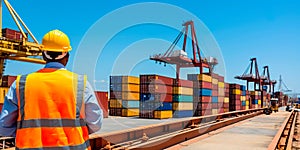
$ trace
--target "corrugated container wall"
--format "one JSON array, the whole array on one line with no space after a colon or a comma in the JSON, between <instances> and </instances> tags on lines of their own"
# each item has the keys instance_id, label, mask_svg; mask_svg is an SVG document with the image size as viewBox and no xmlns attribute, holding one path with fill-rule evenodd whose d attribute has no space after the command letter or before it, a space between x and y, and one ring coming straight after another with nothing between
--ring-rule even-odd
<instances>
[{"instance_id":1,"label":"corrugated container wall","mask_svg":"<svg viewBox=\"0 0 300 150\"><path fill-rule=\"evenodd\" d=\"M95 94L97 98L98 102L100 106L103 111L103 117L106 118L108 117L108 92L95 91Z\"/></svg>"}]
</instances>

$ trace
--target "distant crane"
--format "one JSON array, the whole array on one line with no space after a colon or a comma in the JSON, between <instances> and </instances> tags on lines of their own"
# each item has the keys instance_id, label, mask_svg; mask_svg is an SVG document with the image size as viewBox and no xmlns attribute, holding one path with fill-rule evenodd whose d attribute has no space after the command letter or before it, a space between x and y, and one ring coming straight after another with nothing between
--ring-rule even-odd
<instances>
[{"instance_id":1,"label":"distant crane","mask_svg":"<svg viewBox=\"0 0 300 150\"><path fill-rule=\"evenodd\" d=\"M260 77L258 68L257 59L255 58L251 58L250 60L251 62L243 74L239 76L235 76L236 79L242 80L246 80L247 82L247 90L249 90L249 83L253 82L254 84L254 90L258 90L260 91L261 90L262 80L266 80L268 78L264 77ZM258 85L258 89L257 89L257 85ZM254 72L253 70L254 68ZM250 73L249 71L250 69Z\"/></svg>"},{"instance_id":2,"label":"distant crane","mask_svg":"<svg viewBox=\"0 0 300 150\"><path fill-rule=\"evenodd\" d=\"M192 21L188 21L183 24L184 28L182 30L168 49L164 54L158 54L150 57L150 60L153 60L157 62L168 64L172 64L176 65L176 79L179 80L180 70L180 68L197 67L199 68L201 75L203 72L203 68L208 68L209 70L208 74L209 73L210 75L212 71L214 67L214 66L218 64L218 62L216 58L211 57L207 60L206 58L201 58L199 44L198 46L198 42L195 31L194 22ZM190 26L191 32L191 36L193 53L193 57L192 59L188 58L188 56L186 52L186 48L188 36L188 32ZM181 38L183 34L184 35L184 39L183 43L182 50L174 50L175 47Z\"/></svg>"},{"instance_id":3,"label":"distant crane","mask_svg":"<svg viewBox=\"0 0 300 150\"><path fill-rule=\"evenodd\" d=\"M269 93L273 93L271 94L273 95L275 91L274 88L275 90L275 84L278 82L275 80L271 80L270 76L269 67L270 66L264 66L263 74L264 75L260 77L264 80L262 80L262 85L269 86Z\"/></svg>"},{"instance_id":4,"label":"distant crane","mask_svg":"<svg viewBox=\"0 0 300 150\"><path fill-rule=\"evenodd\" d=\"M45 61L41 59L35 58L33 57L37 56L41 56L42 55L41 46L29 29L18 14L7 0L3 0L4 3L13 19L17 26L19 30L20 31L16 31L11 29L4 28L6 29L2 29L2 0L0 0L0 78L2 82L2 77L4 72L6 59L35 63L41 64L45 64ZM27 31L33 40L35 42L29 42L28 39L28 34L24 32L23 27Z\"/></svg>"},{"instance_id":5,"label":"distant crane","mask_svg":"<svg viewBox=\"0 0 300 150\"><path fill-rule=\"evenodd\" d=\"M284 82L281 75L280 74L279 80L278 91L281 92L291 92L293 91L289 89ZM284 88L286 89L283 89Z\"/></svg>"}]
</instances>

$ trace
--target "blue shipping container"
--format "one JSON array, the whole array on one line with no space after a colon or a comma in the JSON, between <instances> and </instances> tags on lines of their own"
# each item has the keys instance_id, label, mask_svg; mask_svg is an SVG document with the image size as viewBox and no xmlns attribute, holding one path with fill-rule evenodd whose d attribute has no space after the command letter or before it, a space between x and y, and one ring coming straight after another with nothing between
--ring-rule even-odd
<instances>
[{"instance_id":1,"label":"blue shipping container","mask_svg":"<svg viewBox=\"0 0 300 150\"><path fill-rule=\"evenodd\" d=\"M252 100L252 104L258 104L258 100L254 99L256 100Z\"/></svg>"},{"instance_id":2,"label":"blue shipping container","mask_svg":"<svg viewBox=\"0 0 300 150\"><path fill-rule=\"evenodd\" d=\"M146 93L141 93L140 96L140 100L142 101L146 101L150 100L151 101L155 100L155 95L154 94Z\"/></svg>"},{"instance_id":3,"label":"blue shipping container","mask_svg":"<svg viewBox=\"0 0 300 150\"><path fill-rule=\"evenodd\" d=\"M122 101L122 104L124 108L139 108L140 104L140 101L124 101L126 100Z\"/></svg>"},{"instance_id":4,"label":"blue shipping container","mask_svg":"<svg viewBox=\"0 0 300 150\"><path fill-rule=\"evenodd\" d=\"M110 86L110 90L113 91L122 91L122 84L111 84Z\"/></svg>"},{"instance_id":5,"label":"blue shipping container","mask_svg":"<svg viewBox=\"0 0 300 150\"><path fill-rule=\"evenodd\" d=\"M140 109L149 110L172 110L172 103L164 102L152 102L146 101L148 102L141 102Z\"/></svg>"},{"instance_id":6,"label":"blue shipping container","mask_svg":"<svg viewBox=\"0 0 300 150\"><path fill-rule=\"evenodd\" d=\"M175 94L177 95L173 95L173 102L193 102L193 96L189 95L179 95Z\"/></svg>"},{"instance_id":7,"label":"blue shipping container","mask_svg":"<svg viewBox=\"0 0 300 150\"><path fill-rule=\"evenodd\" d=\"M242 85L240 85L240 90L242 91L246 91L246 86Z\"/></svg>"},{"instance_id":8,"label":"blue shipping container","mask_svg":"<svg viewBox=\"0 0 300 150\"><path fill-rule=\"evenodd\" d=\"M173 113L173 117L176 118L191 117L192 117L194 113L193 110L183 110L181 111L174 111Z\"/></svg>"},{"instance_id":9,"label":"blue shipping container","mask_svg":"<svg viewBox=\"0 0 300 150\"><path fill-rule=\"evenodd\" d=\"M218 97L217 96L213 96L212 99L212 103L218 103Z\"/></svg>"},{"instance_id":10,"label":"blue shipping container","mask_svg":"<svg viewBox=\"0 0 300 150\"><path fill-rule=\"evenodd\" d=\"M246 96L246 91L242 91L242 96Z\"/></svg>"},{"instance_id":11,"label":"blue shipping container","mask_svg":"<svg viewBox=\"0 0 300 150\"><path fill-rule=\"evenodd\" d=\"M212 96L212 90L210 89L200 89L199 91L199 95L202 96Z\"/></svg>"},{"instance_id":12,"label":"blue shipping container","mask_svg":"<svg viewBox=\"0 0 300 150\"><path fill-rule=\"evenodd\" d=\"M246 106L246 101L242 101L242 106Z\"/></svg>"}]
</instances>

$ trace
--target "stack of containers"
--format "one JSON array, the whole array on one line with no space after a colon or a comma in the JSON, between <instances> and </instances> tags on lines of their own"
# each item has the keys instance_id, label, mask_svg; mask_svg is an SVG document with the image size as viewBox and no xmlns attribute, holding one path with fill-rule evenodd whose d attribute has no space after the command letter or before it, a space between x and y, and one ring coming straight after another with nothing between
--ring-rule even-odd
<instances>
[{"instance_id":1,"label":"stack of containers","mask_svg":"<svg viewBox=\"0 0 300 150\"><path fill-rule=\"evenodd\" d=\"M253 109L259 108L259 105L258 107L259 103L259 91L250 91L251 107Z\"/></svg>"},{"instance_id":2,"label":"stack of containers","mask_svg":"<svg viewBox=\"0 0 300 150\"><path fill-rule=\"evenodd\" d=\"M225 83L225 93L223 105L224 112L229 112L229 105L230 107L229 102L230 102L229 98L230 92L229 83Z\"/></svg>"},{"instance_id":3,"label":"stack of containers","mask_svg":"<svg viewBox=\"0 0 300 150\"><path fill-rule=\"evenodd\" d=\"M268 104L267 99L267 92L263 90L262 93L262 103L261 107L263 108L267 107L267 102Z\"/></svg>"},{"instance_id":4,"label":"stack of containers","mask_svg":"<svg viewBox=\"0 0 300 150\"><path fill-rule=\"evenodd\" d=\"M193 116L193 82L188 80L174 79L173 82L173 116L174 118L191 117Z\"/></svg>"},{"instance_id":5,"label":"stack of containers","mask_svg":"<svg viewBox=\"0 0 300 150\"><path fill-rule=\"evenodd\" d=\"M218 81L219 83L218 78L220 77L216 74L212 73L212 113L213 115L218 114L219 110L218 111L219 107L219 103L218 105L219 102L218 95L219 94L218 91Z\"/></svg>"},{"instance_id":6,"label":"stack of containers","mask_svg":"<svg viewBox=\"0 0 300 150\"><path fill-rule=\"evenodd\" d=\"M245 110L249 109L249 104L247 108L247 103L246 99L247 101L246 96L246 86L242 85L240 85L241 97L241 110Z\"/></svg>"},{"instance_id":7,"label":"stack of containers","mask_svg":"<svg viewBox=\"0 0 300 150\"><path fill-rule=\"evenodd\" d=\"M139 114L139 93L140 89L139 84L139 79L138 77L128 76L111 76L110 79L110 96L109 115L114 116L122 116L126 117L133 116L138 116Z\"/></svg>"},{"instance_id":8,"label":"stack of containers","mask_svg":"<svg viewBox=\"0 0 300 150\"><path fill-rule=\"evenodd\" d=\"M246 91L246 110L251 109L251 100L250 93L247 89Z\"/></svg>"},{"instance_id":9,"label":"stack of containers","mask_svg":"<svg viewBox=\"0 0 300 150\"><path fill-rule=\"evenodd\" d=\"M172 106L173 80L172 78L156 75L140 75L140 101L141 99L139 117L142 118L157 119L161 119L172 118Z\"/></svg>"},{"instance_id":10,"label":"stack of containers","mask_svg":"<svg viewBox=\"0 0 300 150\"><path fill-rule=\"evenodd\" d=\"M193 87L194 85L193 92L193 108L194 116L198 116L211 115L212 111L211 112L212 92L212 77L208 75L204 74L188 74L188 80L194 81L193 82Z\"/></svg>"},{"instance_id":11,"label":"stack of containers","mask_svg":"<svg viewBox=\"0 0 300 150\"><path fill-rule=\"evenodd\" d=\"M284 97L283 92L275 92L275 98L278 98L279 107L280 105L281 107L284 102L283 99L284 101Z\"/></svg>"},{"instance_id":12,"label":"stack of containers","mask_svg":"<svg viewBox=\"0 0 300 150\"><path fill-rule=\"evenodd\" d=\"M225 88L224 77L220 75L219 74L218 81L219 81L218 84L218 101L219 109L219 113L223 113L225 112L224 109L225 93ZM229 102L229 98L228 97L227 102ZM229 105L228 103L227 108Z\"/></svg>"},{"instance_id":13,"label":"stack of containers","mask_svg":"<svg viewBox=\"0 0 300 150\"><path fill-rule=\"evenodd\" d=\"M230 105L229 110L232 111L236 111L241 110L241 94L240 85L238 84L230 84L229 86L230 90L229 101L230 104L228 105Z\"/></svg>"}]
</instances>

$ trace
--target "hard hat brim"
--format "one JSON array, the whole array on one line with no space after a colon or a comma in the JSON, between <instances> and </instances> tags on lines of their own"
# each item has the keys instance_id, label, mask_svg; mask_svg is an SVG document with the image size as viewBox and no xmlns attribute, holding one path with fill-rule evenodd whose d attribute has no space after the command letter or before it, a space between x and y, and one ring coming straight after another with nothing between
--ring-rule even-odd
<instances>
[{"instance_id":1,"label":"hard hat brim","mask_svg":"<svg viewBox=\"0 0 300 150\"><path fill-rule=\"evenodd\" d=\"M44 48L42 46L41 50L43 51L47 51L58 52L68 52L72 50L72 49L71 45L70 47L68 47L60 49Z\"/></svg>"}]
</instances>

